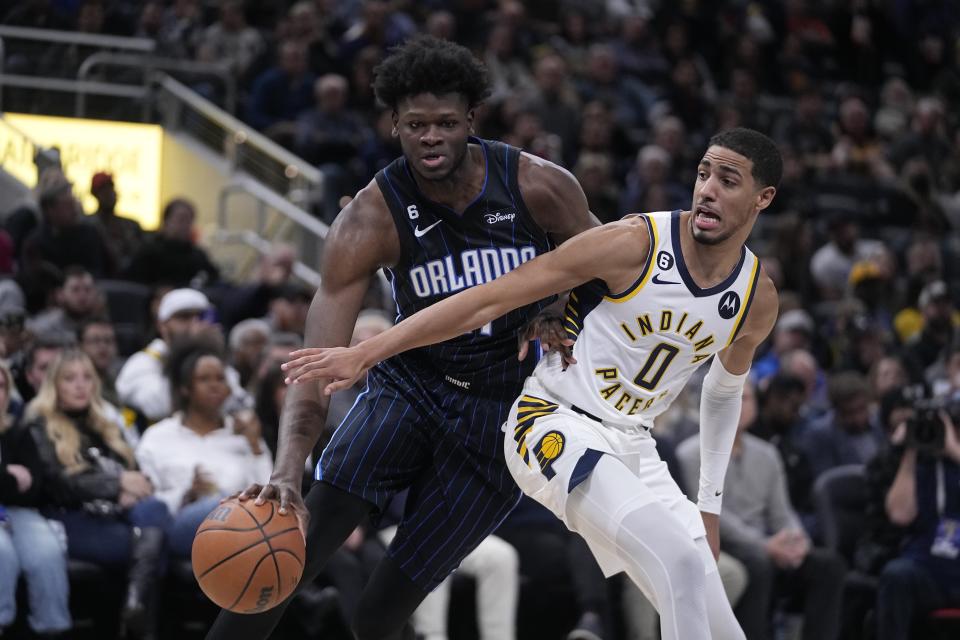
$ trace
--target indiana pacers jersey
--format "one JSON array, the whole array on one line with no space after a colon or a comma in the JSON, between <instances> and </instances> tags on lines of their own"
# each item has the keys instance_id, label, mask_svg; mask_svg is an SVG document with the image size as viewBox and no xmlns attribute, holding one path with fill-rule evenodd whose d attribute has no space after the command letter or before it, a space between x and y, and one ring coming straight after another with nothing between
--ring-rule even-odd
<instances>
[{"instance_id":1,"label":"indiana pacers jersey","mask_svg":"<svg viewBox=\"0 0 960 640\"><path fill-rule=\"evenodd\" d=\"M628 291L613 296L601 281L592 281L572 291L565 313L565 330L576 340L573 352L577 362L564 371L555 353L541 361L533 374L550 394L599 419L617 424L638 424L648 427L674 400L694 371L712 356L733 342L742 326L754 296L759 273L759 259L744 246L737 266L723 282L704 290L698 286L688 272L680 248L680 211L645 214L651 240L651 249L640 277Z\"/></svg>"},{"instance_id":2,"label":"indiana pacers jersey","mask_svg":"<svg viewBox=\"0 0 960 640\"><path fill-rule=\"evenodd\" d=\"M376 179L392 214L400 239L402 254L399 263L387 272L397 309L397 321L464 289L490 281L552 248L551 240L532 218L523 201L518 182L520 150L503 143L471 137L469 141L482 147L486 167L485 180L481 193L460 214L428 199L420 192L405 158L401 157L379 172ZM546 299L511 312L480 329L447 341L402 354L400 359L443 372L448 382L464 389L509 385L519 387L535 366L535 357L519 363L516 357L519 331L552 299Z\"/></svg>"}]
</instances>

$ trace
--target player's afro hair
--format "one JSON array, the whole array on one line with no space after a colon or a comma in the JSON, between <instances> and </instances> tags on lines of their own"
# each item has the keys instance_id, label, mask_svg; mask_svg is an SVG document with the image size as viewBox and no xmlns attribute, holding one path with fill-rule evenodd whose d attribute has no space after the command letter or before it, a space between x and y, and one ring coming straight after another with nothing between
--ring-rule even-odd
<instances>
[{"instance_id":1,"label":"player's afro hair","mask_svg":"<svg viewBox=\"0 0 960 640\"><path fill-rule=\"evenodd\" d=\"M396 109L398 102L407 97L425 93L437 95L456 93L462 95L471 109L490 95L485 66L467 49L460 45L430 36L417 36L394 49L374 70L375 77L373 87L378 101L392 109Z\"/></svg>"}]
</instances>

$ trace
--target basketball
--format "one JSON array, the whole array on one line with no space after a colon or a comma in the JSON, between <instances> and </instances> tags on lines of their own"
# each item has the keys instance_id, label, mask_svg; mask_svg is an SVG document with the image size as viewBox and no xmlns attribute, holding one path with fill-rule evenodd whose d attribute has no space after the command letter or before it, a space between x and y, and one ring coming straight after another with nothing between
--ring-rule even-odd
<instances>
[{"instance_id":1,"label":"basketball","mask_svg":"<svg viewBox=\"0 0 960 640\"><path fill-rule=\"evenodd\" d=\"M251 499L243 502L232 498L211 511L198 529L192 545L192 565L195 576L204 594L220 607L236 613L253 614L272 608L286 599L295 589L302 575L305 555L305 542L293 513L280 515L278 501L267 501L258 506Z\"/></svg>"},{"instance_id":2,"label":"basketball","mask_svg":"<svg viewBox=\"0 0 960 640\"><path fill-rule=\"evenodd\" d=\"M554 432L546 434L541 442L540 447L542 454L545 459L551 460L557 457L561 452L563 445L563 438L561 434Z\"/></svg>"}]
</instances>

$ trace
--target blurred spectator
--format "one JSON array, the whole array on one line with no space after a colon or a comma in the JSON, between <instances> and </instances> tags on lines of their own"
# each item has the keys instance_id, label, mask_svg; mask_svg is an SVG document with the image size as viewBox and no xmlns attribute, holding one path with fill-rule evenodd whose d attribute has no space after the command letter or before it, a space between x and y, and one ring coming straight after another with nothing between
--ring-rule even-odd
<instances>
[{"instance_id":1,"label":"blurred spectator","mask_svg":"<svg viewBox=\"0 0 960 640\"><path fill-rule=\"evenodd\" d=\"M349 86L343 75L327 74L316 80L313 87L315 104L313 109L302 110L296 121L296 133L294 147L300 155L313 164L324 168L327 179L334 179L331 169L336 168L342 173L359 173L351 166L357 159L360 148L370 134L370 130L360 118L347 108ZM348 191L356 178L350 180L346 189L340 186L340 191Z\"/></svg>"},{"instance_id":2,"label":"blurred spectator","mask_svg":"<svg viewBox=\"0 0 960 640\"><path fill-rule=\"evenodd\" d=\"M66 562L59 534L36 508L40 506L41 472L31 439L18 429L8 411L11 395L14 390L12 376L6 366L0 364L0 635L15 622L17 610L17 584L22 573L25 579L29 606L28 619L30 630L39 637L59 635L71 628L72 622L69 607L69 587Z\"/></svg>"},{"instance_id":3,"label":"blurred spectator","mask_svg":"<svg viewBox=\"0 0 960 640\"><path fill-rule=\"evenodd\" d=\"M910 339L903 350L903 354L912 382L923 382L930 367L938 362L944 350L950 343L957 332L954 325L955 309L946 284L938 280L929 284L922 290L918 299L918 306L923 318L923 327L920 332Z\"/></svg>"},{"instance_id":4,"label":"blurred spectator","mask_svg":"<svg viewBox=\"0 0 960 640\"><path fill-rule=\"evenodd\" d=\"M36 398L27 408L28 428L38 452L44 502L51 507L50 516L62 522L66 530L69 557L121 571L127 568L127 588L123 613L128 632L141 638L155 634L157 591L162 562L164 533L169 517L166 506L155 497L150 481L137 470L133 453L116 424L106 417L95 371L91 362L82 352L73 349L63 352L51 366Z\"/></svg>"},{"instance_id":5,"label":"blurred spectator","mask_svg":"<svg viewBox=\"0 0 960 640\"><path fill-rule=\"evenodd\" d=\"M296 133L295 123L300 113L309 108L312 103L312 94L315 77L307 67L307 47L299 41L289 40L280 44L278 64L257 77L252 86L247 109L247 121L269 137L289 147L293 146Z\"/></svg>"},{"instance_id":6,"label":"blurred spectator","mask_svg":"<svg viewBox=\"0 0 960 640\"><path fill-rule=\"evenodd\" d=\"M157 43L158 51L171 57L182 58L194 58L196 51L196 46L202 37L201 4L200 0L174 0L172 4L163 10L157 35Z\"/></svg>"},{"instance_id":7,"label":"blurred spectator","mask_svg":"<svg viewBox=\"0 0 960 640\"><path fill-rule=\"evenodd\" d=\"M873 513L884 511L887 521L872 519L881 529L874 528L872 541L887 544L877 550L877 556L885 549L896 556L880 571L876 605L876 631L878 640L909 640L914 622L924 619L926 613L938 608L960 606L960 557L957 538L957 521L960 516L960 434L947 413L941 412L938 419L942 421L945 439L937 451L919 451L908 435L910 414L901 414L903 420L892 427L893 450L871 464L869 473ZM879 537L885 531L887 536Z\"/></svg>"},{"instance_id":8,"label":"blurred spectator","mask_svg":"<svg viewBox=\"0 0 960 640\"><path fill-rule=\"evenodd\" d=\"M881 450L885 442L884 430L870 415L870 389L865 378L858 373L848 371L836 374L829 381L829 396L832 409L808 429L804 436L804 448L815 478L831 468L848 464L864 464Z\"/></svg>"},{"instance_id":9,"label":"blurred spectator","mask_svg":"<svg viewBox=\"0 0 960 640\"><path fill-rule=\"evenodd\" d=\"M799 155L801 163L805 171L816 171L826 166L829 155L833 146L833 137L829 129L824 123L825 116L822 97L817 89L812 88L803 92L797 99L795 110L783 114L774 129L774 138L790 147Z\"/></svg>"},{"instance_id":10,"label":"blurred spectator","mask_svg":"<svg viewBox=\"0 0 960 640\"><path fill-rule=\"evenodd\" d=\"M668 202L668 209L687 207L689 198L688 189L677 182L670 173L671 158L668 152L655 144L643 146L637 153L636 161L632 171L627 175L626 186L620 205L621 215L633 212L647 212L641 205L650 190L661 187Z\"/></svg>"},{"instance_id":11,"label":"blurred spectator","mask_svg":"<svg viewBox=\"0 0 960 640\"><path fill-rule=\"evenodd\" d=\"M312 292L303 286L289 283L275 289L270 301L268 314L264 319L268 322L273 332L293 333L303 337L305 328L306 316L313 298Z\"/></svg>"},{"instance_id":12,"label":"blurred spectator","mask_svg":"<svg viewBox=\"0 0 960 640\"><path fill-rule=\"evenodd\" d=\"M27 329L35 335L47 335L57 333L76 334L79 327L84 321L102 312L104 301L90 273L82 267L73 266L66 269L62 286L57 289L55 296L57 306L46 310L27 321Z\"/></svg>"},{"instance_id":13,"label":"blurred spectator","mask_svg":"<svg viewBox=\"0 0 960 640\"><path fill-rule=\"evenodd\" d=\"M128 279L150 285L195 286L200 287L217 282L220 277L219 270L203 249L195 244L193 235L196 212L193 204L185 199L176 198L167 203L163 210L161 228L155 236L144 244L132 260L125 274Z\"/></svg>"},{"instance_id":14,"label":"blurred spectator","mask_svg":"<svg viewBox=\"0 0 960 640\"><path fill-rule=\"evenodd\" d=\"M371 46L376 46L383 54L392 47L399 44L416 32L416 26L409 16L401 11L391 10L390 4L383 0L363 0L361 16L353 23L342 36L339 53L340 61L348 67L360 51Z\"/></svg>"},{"instance_id":15,"label":"blurred spectator","mask_svg":"<svg viewBox=\"0 0 960 640\"><path fill-rule=\"evenodd\" d=\"M451 12L444 10L438 10L430 13L425 20L424 29L425 34L430 35L436 38L446 40L454 41L457 30L457 23L456 18Z\"/></svg>"},{"instance_id":16,"label":"blurred spectator","mask_svg":"<svg viewBox=\"0 0 960 640\"><path fill-rule=\"evenodd\" d=\"M41 215L40 221L22 240L22 249L19 254L21 270L29 272L38 269L40 262L46 262L61 269L73 265L83 266L95 277L111 276L110 256L102 237L93 227L81 219L79 203L72 192L72 185L59 169L46 169L38 182L37 193ZM17 220L16 230L11 230L15 243L25 224ZM21 220L26 221L30 213L20 214Z\"/></svg>"},{"instance_id":17,"label":"blurred spectator","mask_svg":"<svg viewBox=\"0 0 960 640\"><path fill-rule=\"evenodd\" d=\"M373 133L360 149L360 155L365 168L365 178L370 179L381 169L385 167L403 152L396 137L392 135L393 128L392 115L389 110L383 109L375 116Z\"/></svg>"},{"instance_id":18,"label":"blurred spectator","mask_svg":"<svg viewBox=\"0 0 960 640\"><path fill-rule=\"evenodd\" d=\"M290 25L289 37L298 42L306 49L308 70L315 75L321 75L335 71L336 66L335 60L336 55L326 29L325 19L321 12L321 3L312 2L308 0L301 0L291 6L287 15Z\"/></svg>"},{"instance_id":19,"label":"blurred spectator","mask_svg":"<svg viewBox=\"0 0 960 640\"><path fill-rule=\"evenodd\" d=\"M758 395L758 414L754 425L750 427L751 434L769 442L776 448L784 467L790 502L809 532L814 510L812 492L814 477L803 444L807 423L802 419L801 411L806 395L804 383L798 378L780 373L767 380Z\"/></svg>"},{"instance_id":20,"label":"blurred spectator","mask_svg":"<svg viewBox=\"0 0 960 640\"><path fill-rule=\"evenodd\" d=\"M137 252L142 242L142 229L136 221L129 218L118 216L115 211L117 197L113 177L110 173L98 172L92 177L90 192L97 200L98 208L91 217L93 224L102 233L113 264L116 270L122 271L130 260Z\"/></svg>"},{"instance_id":21,"label":"blurred spectator","mask_svg":"<svg viewBox=\"0 0 960 640\"><path fill-rule=\"evenodd\" d=\"M268 313L270 301L277 287L287 284L292 276L293 266L296 261L296 250L290 245L282 243L275 243L269 252L261 256L258 269L256 282L235 287L226 293L222 306L221 322L227 331L242 320L263 317Z\"/></svg>"},{"instance_id":22,"label":"blurred spectator","mask_svg":"<svg viewBox=\"0 0 960 640\"><path fill-rule=\"evenodd\" d=\"M648 87L661 88L666 85L670 72L669 64L663 54L657 34L650 21L651 15L650 10L632 11L619 21L619 35L613 42L613 49L622 72L638 80Z\"/></svg>"},{"instance_id":23,"label":"blurred spectator","mask_svg":"<svg viewBox=\"0 0 960 640\"><path fill-rule=\"evenodd\" d=\"M944 165L952 152L952 144L946 134L945 109L941 100L935 97L924 97L917 101L912 114L910 131L898 138L890 151L891 160L897 170L902 170L908 160L919 157L926 160L926 165L934 169L931 186L940 186L941 180L935 169Z\"/></svg>"},{"instance_id":24,"label":"blurred spectator","mask_svg":"<svg viewBox=\"0 0 960 640\"><path fill-rule=\"evenodd\" d=\"M849 96L840 103L835 144L831 152L831 159L833 167L841 171L875 178L880 180L893 178L895 172L884 156L883 147L872 128L870 112L865 102L859 96Z\"/></svg>"},{"instance_id":25,"label":"blurred spectator","mask_svg":"<svg viewBox=\"0 0 960 640\"><path fill-rule=\"evenodd\" d=\"M578 91L584 102L599 100L610 106L614 114L615 122L628 130L638 127L646 120L647 111L653 102L653 94L637 80L622 75L614 48L605 44L595 44L590 47L586 72L579 84Z\"/></svg>"},{"instance_id":26,"label":"blurred spectator","mask_svg":"<svg viewBox=\"0 0 960 640\"><path fill-rule=\"evenodd\" d=\"M800 595L803 602L803 640L836 640L838 636L845 566L842 559L827 550L814 548L788 498L787 481L779 454L774 446L747 432L758 417L753 385L747 384L744 389L740 421L723 489L724 508L720 518L721 547L746 566L749 577L748 588L734 611L748 638L761 640L772 637L772 606L780 595ZM699 475L699 436L695 435L682 442L676 451L686 478L686 487L697 487Z\"/></svg>"},{"instance_id":27,"label":"blurred spectator","mask_svg":"<svg viewBox=\"0 0 960 640\"><path fill-rule=\"evenodd\" d=\"M569 81L567 64L561 56L553 54L546 54L534 63L534 82L529 90L528 106L539 117L541 124L545 130L559 137L561 144L562 156L566 164L571 165L576 157L580 119L579 100L574 87Z\"/></svg>"},{"instance_id":28,"label":"blurred spectator","mask_svg":"<svg viewBox=\"0 0 960 640\"><path fill-rule=\"evenodd\" d=\"M903 360L895 355L886 355L875 362L868 376L873 397L880 399L890 392L907 386L909 382L906 366Z\"/></svg>"},{"instance_id":29,"label":"blurred spectator","mask_svg":"<svg viewBox=\"0 0 960 640\"><path fill-rule=\"evenodd\" d=\"M72 336L61 334L53 334L46 336L39 336L31 343L25 354L22 376L15 379L19 394L25 404L30 402L39 390L45 378L48 369L64 349L72 345Z\"/></svg>"},{"instance_id":30,"label":"blurred spectator","mask_svg":"<svg viewBox=\"0 0 960 640\"><path fill-rule=\"evenodd\" d=\"M819 416L826 412L829 407L827 392L826 376L809 350L803 349L793 349L783 354L780 358L780 372L797 378L803 381L806 392L805 402L801 410L802 415L808 420Z\"/></svg>"},{"instance_id":31,"label":"blurred spectator","mask_svg":"<svg viewBox=\"0 0 960 640\"><path fill-rule=\"evenodd\" d=\"M243 76L249 66L265 45L258 31L247 24L242 0L221 0L219 20L206 29L197 46L197 58L202 61L224 63L230 72L238 76Z\"/></svg>"},{"instance_id":32,"label":"blurred spectator","mask_svg":"<svg viewBox=\"0 0 960 640\"><path fill-rule=\"evenodd\" d=\"M173 518L169 533L169 548L175 557L187 558L197 529L204 518L224 497L242 490L254 482L266 483L272 471L272 456L261 436L259 420L251 411L224 416L224 406L231 392L226 376L226 364L219 352L200 343L187 341L176 346L166 364L177 411L173 416L151 426L145 433L136 451L137 461L155 489L157 497L165 503Z\"/></svg>"},{"instance_id":33,"label":"blurred spectator","mask_svg":"<svg viewBox=\"0 0 960 640\"><path fill-rule=\"evenodd\" d=\"M116 381L117 394L122 402L139 410L153 423L172 414L172 402L169 382L164 371L164 364L172 346L179 342L205 334L210 335L214 327L204 318L211 306L205 295L193 289L174 289L162 298L157 315L157 331L159 335L143 350L132 355L121 368Z\"/></svg>"},{"instance_id":34,"label":"blurred spectator","mask_svg":"<svg viewBox=\"0 0 960 640\"><path fill-rule=\"evenodd\" d=\"M836 212L828 216L828 233L829 241L813 254L810 264L810 271L822 297L829 300L837 299L843 295L851 272L855 263L862 260L867 260L883 251L883 245L878 241L859 238L860 230L855 220L851 219L847 214Z\"/></svg>"},{"instance_id":35,"label":"blurred spectator","mask_svg":"<svg viewBox=\"0 0 960 640\"><path fill-rule=\"evenodd\" d=\"M506 23L496 23L489 32L485 50L484 61L488 71L491 94L489 98L489 104L497 105L512 95L529 87L533 84L533 79L518 47L516 40L516 33Z\"/></svg>"},{"instance_id":36,"label":"blurred spectator","mask_svg":"<svg viewBox=\"0 0 960 640\"><path fill-rule=\"evenodd\" d=\"M784 354L797 349L806 350L810 348L814 334L814 323L809 313L800 309L793 309L780 314L774 330L772 345L765 355L756 361L751 369L753 378L761 383L781 370L781 358Z\"/></svg>"},{"instance_id":37,"label":"blurred spectator","mask_svg":"<svg viewBox=\"0 0 960 640\"><path fill-rule=\"evenodd\" d=\"M264 359L267 344L271 331L270 325L263 320L251 318L238 323L231 329L228 340L230 355L230 363L239 375L239 381L241 386L247 389L253 389L258 383L256 376Z\"/></svg>"},{"instance_id":38,"label":"blurred spectator","mask_svg":"<svg viewBox=\"0 0 960 640\"><path fill-rule=\"evenodd\" d=\"M612 162L608 156L591 152L581 154L574 168L573 172L584 191L591 211L601 222L605 223L620 219L623 215L619 207L619 199L612 173Z\"/></svg>"},{"instance_id":39,"label":"blurred spectator","mask_svg":"<svg viewBox=\"0 0 960 640\"><path fill-rule=\"evenodd\" d=\"M77 330L78 346L90 359L93 364L101 383L101 392L105 400L116 406L121 406L115 385L120 362L117 361L118 349L114 327L109 320L101 316L89 318L80 324Z\"/></svg>"}]
</instances>

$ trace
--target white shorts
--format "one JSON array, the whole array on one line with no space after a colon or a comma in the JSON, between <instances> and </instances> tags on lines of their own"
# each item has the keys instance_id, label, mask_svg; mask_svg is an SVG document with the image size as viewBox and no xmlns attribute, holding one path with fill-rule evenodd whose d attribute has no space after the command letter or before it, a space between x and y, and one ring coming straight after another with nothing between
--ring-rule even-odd
<instances>
[{"instance_id":1,"label":"white shorts","mask_svg":"<svg viewBox=\"0 0 960 640\"><path fill-rule=\"evenodd\" d=\"M526 380L523 394L515 401L505 425L505 457L508 469L523 492L549 509L571 529L567 514L567 503L570 493L582 485L601 456L613 456L627 467L648 490L637 492L635 488L624 487L619 513L611 515L611 523L597 523L605 528L609 525L617 525L623 516L645 505L656 501L668 508L695 540L706 535L699 509L682 492L658 454L655 441L648 429L641 426L609 426L574 411L550 396L535 378L531 377ZM590 544L605 575L610 576L622 570L619 560L612 554L603 552Z\"/></svg>"}]
</instances>

